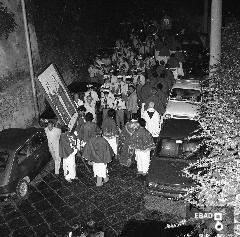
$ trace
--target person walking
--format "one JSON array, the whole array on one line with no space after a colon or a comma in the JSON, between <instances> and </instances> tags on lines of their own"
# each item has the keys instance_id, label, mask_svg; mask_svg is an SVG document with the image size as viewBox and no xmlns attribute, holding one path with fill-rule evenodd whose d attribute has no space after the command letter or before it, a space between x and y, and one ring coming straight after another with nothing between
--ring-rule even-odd
<instances>
[{"instance_id":1,"label":"person walking","mask_svg":"<svg viewBox=\"0 0 240 237\"><path fill-rule=\"evenodd\" d=\"M131 141L131 145L130 145L135 152L135 159L137 163L138 176L140 174L145 182L146 175L148 172L149 167L150 163L150 155L151 151L155 149L155 144L152 136L150 132L145 128L147 122L143 119L141 117L138 121L140 125L140 127L133 133Z\"/></svg>"},{"instance_id":2,"label":"person walking","mask_svg":"<svg viewBox=\"0 0 240 237\"><path fill-rule=\"evenodd\" d=\"M61 135L60 139L60 143L59 154L62 159L63 157L63 167L65 180L69 181L67 182L72 182L72 180L77 179L76 176L76 170L75 155L76 155L78 151L77 147L79 148L81 148L77 146L77 138L74 134L70 132L68 127L66 125L63 129L63 133Z\"/></svg>"},{"instance_id":3,"label":"person walking","mask_svg":"<svg viewBox=\"0 0 240 237\"><path fill-rule=\"evenodd\" d=\"M92 162L93 168L94 177L97 179L96 186L101 186L109 180L107 168L107 164L111 162L113 157L114 153L111 147L106 139L101 136L101 132L99 129L95 137L91 138L86 144L83 150L83 158L89 161L90 162Z\"/></svg>"},{"instance_id":4,"label":"person walking","mask_svg":"<svg viewBox=\"0 0 240 237\"><path fill-rule=\"evenodd\" d=\"M61 129L54 127L54 126L53 122L49 121L47 127L45 128L45 132L47 137L49 150L51 154L54 161L55 167L55 174L58 175L59 173L60 166L61 162L61 159L59 155L59 142L61 133Z\"/></svg>"}]
</instances>

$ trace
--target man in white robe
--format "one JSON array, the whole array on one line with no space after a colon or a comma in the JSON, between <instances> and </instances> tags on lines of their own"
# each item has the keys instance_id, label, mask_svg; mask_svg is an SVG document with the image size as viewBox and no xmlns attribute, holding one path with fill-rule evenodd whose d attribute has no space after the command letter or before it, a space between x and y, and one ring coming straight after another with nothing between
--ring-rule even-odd
<instances>
[{"instance_id":1,"label":"man in white robe","mask_svg":"<svg viewBox=\"0 0 240 237\"><path fill-rule=\"evenodd\" d=\"M48 124L46 128L45 127L45 132L47 137L49 150L51 154L55 164L55 174L58 175L60 167L61 159L59 155L59 142L61 134L61 129L54 127L53 123L52 122L48 122Z\"/></svg>"},{"instance_id":2,"label":"man in white robe","mask_svg":"<svg viewBox=\"0 0 240 237\"><path fill-rule=\"evenodd\" d=\"M84 106L86 109L86 113L90 112L93 116L93 122L96 122L97 120L96 115L96 111L95 107L96 103L95 103L90 95L88 96L87 97L87 98L84 104Z\"/></svg>"},{"instance_id":3,"label":"man in white robe","mask_svg":"<svg viewBox=\"0 0 240 237\"><path fill-rule=\"evenodd\" d=\"M84 94L84 101L86 102L88 96L90 96L92 99L94 104L96 105L96 102L100 100L99 99L98 95L96 91L94 91L93 86L94 85L89 84L91 85L86 86L88 87L88 89Z\"/></svg>"},{"instance_id":4,"label":"man in white robe","mask_svg":"<svg viewBox=\"0 0 240 237\"><path fill-rule=\"evenodd\" d=\"M152 135L155 143L157 142L161 129L161 117L159 113L154 109L154 102L150 102L147 110L146 110L142 113L142 117L146 122L146 128Z\"/></svg>"}]
</instances>

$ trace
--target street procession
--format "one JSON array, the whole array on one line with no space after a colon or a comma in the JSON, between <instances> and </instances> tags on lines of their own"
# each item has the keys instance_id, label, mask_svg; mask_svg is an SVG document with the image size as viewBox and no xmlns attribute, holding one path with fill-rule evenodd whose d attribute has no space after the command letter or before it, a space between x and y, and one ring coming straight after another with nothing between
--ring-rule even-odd
<instances>
[{"instance_id":1,"label":"street procession","mask_svg":"<svg viewBox=\"0 0 240 237\"><path fill-rule=\"evenodd\" d=\"M79 115L75 124L71 130L65 128L62 132L50 121L45 129L48 139L49 148L55 163L55 174L59 174L59 169L62 158L65 179L69 182L77 178L76 173L76 160L80 157L85 164L92 167L93 175L96 179L96 186L103 186L109 179L107 166L113 159L121 165L131 168L135 163L137 167L137 173L142 182L146 181L146 177L152 157L158 141L170 92L174 84L184 78L184 70L185 56L182 50L182 38L173 34L166 28L159 33L157 23L153 21L149 23L152 28L152 34L140 35L133 28L129 35L129 39L116 39L112 54L97 55L88 69L90 80L85 93L74 93L73 100ZM101 85L98 89L90 83L95 81Z\"/></svg>"}]
</instances>

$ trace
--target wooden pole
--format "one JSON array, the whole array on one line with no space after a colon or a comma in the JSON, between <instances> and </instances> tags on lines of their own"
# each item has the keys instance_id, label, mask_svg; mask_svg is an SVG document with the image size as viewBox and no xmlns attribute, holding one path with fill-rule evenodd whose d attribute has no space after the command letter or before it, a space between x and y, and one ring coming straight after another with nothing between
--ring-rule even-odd
<instances>
[{"instance_id":1,"label":"wooden pole","mask_svg":"<svg viewBox=\"0 0 240 237\"><path fill-rule=\"evenodd\" d=\"M26 42L27 50L29 65L31 81L33 97L34 107L35 114L35 118L38 119L39 112L38 109L37 98L35 82L34 73L33 64L32 55L30 39L28 25L26 14L25 0L21 0L22 10L23 18L25 33Z\"/></svg>"},{"instance_id":2,"label":"wooden pole","mask_svg":"<svg viewBox=\"0 0 240 237\"><path fill-rule=\"evenodd\" d=\"M220 63L221 55L221 36L222 16L222 0L212 0L211 11L211 26L210 45L210 60L209 67L210 75L211 77L216 68L215 66Z\"/></svg>"}]
</instances>

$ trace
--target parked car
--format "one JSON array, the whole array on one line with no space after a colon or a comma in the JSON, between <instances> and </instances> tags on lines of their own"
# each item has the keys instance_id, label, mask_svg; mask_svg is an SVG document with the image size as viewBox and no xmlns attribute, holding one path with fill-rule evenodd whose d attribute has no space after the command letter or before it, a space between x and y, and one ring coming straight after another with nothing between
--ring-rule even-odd
<instances>
[{"instance_id":1,"label":"parked car","mask_svg":"<svg viewBox=\"0 0 240 237\"><path fill-rule=\"evenodd\" d=\"M168 197L177 198L181 194L186 193L186 190L194 184L192 180L184 176L182 170L189 165L190 162L195 162L196 160L201 158L205 151L205 145L202 145L203 138L199 137L203 130L199 122L187 119L168 119L163 122L158 142L155 153L151 160L150 166L147 178L148 188L149 194Z\"/></svg>"},{"instance_id":2,"label":"parked car","mask_svg":"<svg viewBox=\"0 0 240 237\"><path fill-rule=\"evenodd\" d=\"M28 192L28 185L41 171L50 160L51 155L50 155L48 147L47 140L44 129L40 128L29 128L25 129L15 128L10 128L0 132L0 196L7 196L16 193L19 198L23 198L27 196Z\"/></svg>"},{"instance_id":3,"label":"parked car","mask_svg":"<svg viewBox=\"0 0 240 237\"><path fill-rule=\"evenodd\" d=\"M45 127L49 120L54 122L54 125L57 121L57 117L55 113L47 101L46 102L46 108L44 112L40 115L39 120L39 124L41 127ZM74 81L73 83L72 83L67 87L71 95L73 96L74 93L77 93L82 94L88 90L87 85L91 84L87 82ZM91 83L97 92L98 90L99 92L101 84L96 83Z\"/></svg>"},{"instance_id":4,"label":"parked car","mask_svg":"<svg viewBox=\"0 0 240 237\"><path fill-rule=\"evenodd\" d=\"M180 80L175 83L172 88L166 108L166 110L164 114L164 118L167 119L171 118L180 119L192 119L197 120L199 117L199 112L202 100L202 91L200 82L197 80L188 79L190 80Z\"/></svg>"}]
</instances>

